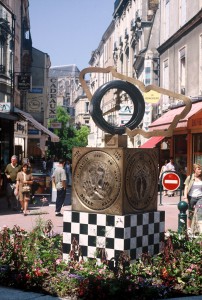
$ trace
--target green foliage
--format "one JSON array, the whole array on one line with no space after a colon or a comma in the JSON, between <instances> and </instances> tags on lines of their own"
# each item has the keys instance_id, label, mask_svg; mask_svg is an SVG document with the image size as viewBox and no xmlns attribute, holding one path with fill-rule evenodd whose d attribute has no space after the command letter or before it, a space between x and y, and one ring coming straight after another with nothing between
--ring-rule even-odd
<instances>
[{"instance_id":1,"label":"green foliage","mask_svg":"<svg viewBox=\"0 0 202 300\"><path fill-rule=\"evenodd\" d=\"M14 226L12 230L5 226L0 231L0 284L49 294L61 297L71 296L77 299L136 299L140 300L161 299L165 299L175 297L182 297L198 295L202 295L202 263L201 259L202 249L202 235L195 237L190 237L186 234L180 234L175 232L169 231L165 234L165 241L161 252L157 255L151 256L147 253L143 253L141 258L130 264L129 258L126 253L122 252L116 259L108 261L104 260L98 264L96 258L78 261L74 260L64 261L62 258L62 235L54 234L52 228L53 226L51 221L44 222L40 216L34 229L30 232L26 232L18 226Z\"/></svg>"},{"instance_id":2,"label":"green foliage","mask_svg":"<svg viewBox=\"0 0 202 300\"><path fill-rule=\"evenodd\" d=\"M64 107L58 107L57 110L57 115L53 122L60 122L61 124L61 128L59 129L54 129L54 133L58 136L59 136L60 140L58 143L50 143L48 151L48 156L53 156L53 155L59 158L63 157L67 158L71 158L72 156L72 148L75 147L84 147L87 145L88 141L88 135L90 131L88 127L87 126L83 126L76 128L75 126L69 125L69 122L71 118L70 116Z\"/></svg>"}]
</instances>

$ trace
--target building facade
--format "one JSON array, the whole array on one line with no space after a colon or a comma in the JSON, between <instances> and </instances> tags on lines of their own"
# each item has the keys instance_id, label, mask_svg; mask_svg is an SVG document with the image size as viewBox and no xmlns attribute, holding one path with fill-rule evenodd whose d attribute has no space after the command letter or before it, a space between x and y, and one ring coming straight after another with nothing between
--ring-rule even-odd
<instances>
[{"instance_id":1,"label":"building facade","mask_svg":"<svg viewBox=\"0 0 202 300\"><path fill-rule=\"evenodd\" d=\"M159 40L158 31L155 27L154 20L159 17L156 13L158 9L158 1L132 1L120 0L114 2L113 23L113 27L110 25L111 30L109 38L113 44L111 48L107 47L105 39L102 37L100 44L104 43L103 50L103 57L110 56L112 59L106 64L102 64L102 58L100 54L99 47L95 52L97 55L97 62L93 61L94 52L92 56L89 65L96 66L100 65L104 67L110 66L114 66L118 72L126 76L138 79L146 85L153 84L158 85L159 81L159 60L158 53L156 49ZM110 119L118 125L122 125L128 122L133 113L132 102L126 95L124 92L120 94L121 100L121 109L115 116L108 115L108 122ZM156 114L157 107L150 103L146 103L146 113L140 126L140 127L148 131L148 127L151 123L153 118ZM133 139L129 139L128 142L129 147L137 147L146 140L142 137L138 135ZM99 74L96 79L92 79L92 83L96 81L99 83L98 76L104 78L104 82L106 82L113 79ZM110 101L108 101L109 105L105 110L110 110ZM103 143L97 143L103 146Z\"/></svg>"},{"instance_id":2,"label":"building facade","mask_svg":"<svg viewBox=\"0 0 202 300\"><path fill-rule=\"evenodd\" d=\"M73 65L56 66L52 66L49 71L49 78L54 81L57 89L56 96L56 106L62 106L66 108L69 113L71 117L70 121L73 125L75 118L75 99L77 96L77 92L79 85L79 77L80 71L77 67L76 65L72 64Z\"/></svg>"},{"instance_id":3,"label":"building facade","mask_svg":"<svg viewBox=\"0 0 202 300\"><path fill-rule=\"evenodd\" d=\"M116 0L114 3L114 11L113 15L114 27L112 34L114 45L112 50L113 56L113 61L111 65L115 67L119 73L142 81L146 85L156 85L175 92L189 96L193 103L189 118L178 124L173 136L169 138L153 139L150 143L150 147L158 147L160 155L159 165L163 163L164 160L173 155L177 163L182 163L187 166L188 173L190 172L192 163L196 161L202 162L202 157L199 150L201 146L201 123L200 118L202 94L201 88L202 74L202 43L201 39L202 29L202 0L193 1L189 0L155 0L151 1L125 0ZM153 104L145 102L145 113L142 122L139 126L146 131L150 131L159 128L168 128L171 121L170 116L167 124L168 115L174 117L175 109L179 109L184 102L178 99L173 99L165 95L161 95L158 103ZM103 66L102 59L98 48L92 55L90 62L92 66ZM148 140L138 135L134 138L133 147L143 147ZM97 85L93 90L92 83L99 82L98 79L102 75L98 74L91 78L91 90L95 92ZM179 150L179 144L183 145L183 150ZM107 48L103 47L104 57ZM183 122L188 125L180 127ZM108 79L103 75L106 83ZM96 61L93 59L96 52Z\"/></svg>"},{"instance_id":4,"label":"building facade","mask_svg":"<svg viewBox=\"0 0 202 300\"><path fill-rule=\"evenodd\" d=\"M17 72L21 72L21 27L22 19L28 20L28 12L26 8L29 5L27 0L22 1L18 0L14 2L7 0L3 1L0 1L0 72L0 104L1 108L0 115L0 142L1 168L3 169L5 164L9 162L11 156L14 152L14 126L18 118L14 113L14 106L16 102L20 105L20 94L16 87ZM21 127L21 124L16 125L17 128Z\"/></svg>"},{"instance_id":5,"label":"building facade","mask_svg":"<svg viewBox=\"0 0 202 300\"><path fill-rule=\"evenodd\" d=\"M178 165L182 164L187 166L188 174L192 169L192 163L197 162L202 163L202 129L201 125L202 97L202 6L202 0L193 1L189 0L161 0L159 5L160 35L159 45L157 49L159 53L160 63L160 86L173 91L190 97L192 101L192 108L190 112L183 122L179 122L173 136L170 140L165 139L158 145L162 150L162 164L165 157L164 152L167 148L172 156L174 156L175 160ZM182 101L163 95L159 103L158 114L161 117L150 125L150 129L164 128L169 124L180 109L179 105L182 105ZM169 121L165 126L165 120Z\"/></svg>"},{"instance_id":6,"label":"building facade","mask_svg":"<svg viewBox=\"0 0 202 300\"><path fill-rule=\"evenodd\" d=\"M47 124L47 120L43 110L46 109L48 98L48 90L47 86L48 74L47 70L50 66L50 59L48 55L43 53L32 47L32 42L30 29L29 4L29 0L2 0L0 3L0 111L0 150L2 170L7 163L10 162L10 158L13 154L17 155L20 161L24 158L31 156L34 148L39 156L45 154L45 141L51 136L51 140L58 141L57 137L45 127ZM32 97L35 90L38 94L39 89L42 89L43 100L40 103L39 94L35 95L35 99ZM32 128L37 133L34 137L31 132Z\"/></svg>"}]
</instances>

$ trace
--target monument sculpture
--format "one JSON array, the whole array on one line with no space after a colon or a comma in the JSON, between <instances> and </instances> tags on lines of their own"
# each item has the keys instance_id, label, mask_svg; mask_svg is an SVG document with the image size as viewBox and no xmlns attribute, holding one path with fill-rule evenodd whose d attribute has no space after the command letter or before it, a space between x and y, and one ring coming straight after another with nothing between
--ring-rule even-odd
<instances>
[{"instance_id":1,"label":"monument sculpture","mask_svg":"<svg viewBox=\"0 0 202 300\"><path fill-rule=\"evenodd\" d=\"M105 249L107 259L114 257L124 250L134 261L144 250L153 254L158 252L160 243L163 237L165 218L164 212L157 212L158 162L158 154L157 149L127 148L127 134L131 137L140 134L146 137L157 136L171 136L179 120L185 117L191 108L191 102L188 97L154 86L145 86L138 80L117 73L113 67L103 68L91 68L83 69L80 74L80 82L90 102L90 113L97 126L105 132L105 147L101 148L74 148L72 155L72 173L73 177L72 194L72 212L65 212L64 219L64 255L66 259L71 248L72 239L77 238L84 257L94 257L97 249ZM167 130L158 130L151 132L145 131L137 127L141 122L145 112L145 102L143 93L151 93L151 91L168 95L183 100L185 104L181 114L177 115ZM105 116L110 113L120 110L122 101L121 96L123 90L131 100L133 105L133 109L130 120L122 126L109 121ZM94 72L110 73L117 79L106 83L97 89L92 96L84 79L85 74ZM103 96L111 91L114 99L114 104L108 111L102 102ZM157 101L151 97L152 101Z\"/></svg>"}]
</instances>

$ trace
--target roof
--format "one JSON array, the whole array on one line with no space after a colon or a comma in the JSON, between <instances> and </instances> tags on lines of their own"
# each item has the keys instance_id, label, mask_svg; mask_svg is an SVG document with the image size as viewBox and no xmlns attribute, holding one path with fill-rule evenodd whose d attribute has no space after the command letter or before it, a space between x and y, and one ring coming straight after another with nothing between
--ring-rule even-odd
<instances>
[{"instance_id":1,"label":"roof","mask_svg":"<svg viewBox=\"0 0 202 300\"><path fill-rule=\"evenodd\" d=\"M51 137L51 141L54 142L59 142L59 137L45 127L33 118L32 115L19 109L15 107L14 110L14 112L18 113L22 118L29 122L37 129L44 132L46 134L50 136Z\"/></svg>"},{"instance_id":2,"label":"roof","mask_svg":"<svg viewBox=\"0 0 202 300\"><path fill-rule=\"evenodd\" d=\"M80 71L76 65L74 64L70 65L66 65L58 66L54 66L49 69L49 76L52 77L63 77L67 76L74 77L79 77Z\"/></svg>"},{"instance_id":3,"label":"roof","mask_svg":"<svg viewBox=\"0 0 202 300\"><path fill-rule=\"evenodd\" d=\"M156 130L159 129L167 129L172 122L175 116L181 113L184 108L184 105L183 107L179 107L171 110L167 112L162 116L153 122L152 123L149 127L150 131L154 129ZM202 102L198 102L196 103L192 103L192 107L190 111L186 116L184 119L180 120L179 121L176 127L177 128L187 127L187 123L188 119L197 113L202 110Z\"/></svg>"}]
</instances>

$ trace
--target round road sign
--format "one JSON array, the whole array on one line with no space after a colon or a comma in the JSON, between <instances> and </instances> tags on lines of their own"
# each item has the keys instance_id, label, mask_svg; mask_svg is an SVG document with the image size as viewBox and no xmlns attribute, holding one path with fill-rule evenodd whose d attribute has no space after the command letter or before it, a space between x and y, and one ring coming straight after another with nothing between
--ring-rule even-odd
<instances>
[{"instance_id":1,"label":"round road sign","mask_svg":"<svg viewBox=\"0 0 202 300\"><path fill-rule=\"evenodd\" d=\"M165 189L169 191L173 191L177 189L180 185L180 178L176 173L168 172L170 173L166 173L164 177L163 176L162 184Z\"/></svg>"}]
</instances>

